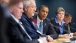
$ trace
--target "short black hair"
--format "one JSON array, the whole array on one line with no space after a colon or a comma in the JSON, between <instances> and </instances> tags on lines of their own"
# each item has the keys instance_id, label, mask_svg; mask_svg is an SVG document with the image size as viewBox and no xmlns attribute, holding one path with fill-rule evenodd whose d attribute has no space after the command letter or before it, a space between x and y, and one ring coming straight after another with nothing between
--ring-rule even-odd
<instances>
[{"instance_id":1,"label":"short black hair","mask_svg":"<svg viewBox=\"0 0 76 43\"><path fill-rule=\"evenodd\" d=\"M49 7L45 5L41 5L38 9L38 10L42 10L40 9L44 7L48 8Z\"/></svg>"},{"instance_id":2,"label":"short black hair","mask_svg":"<svg viewBox=\"0 0 76 43\"><path fill-rule=\"evenodd\" d=\"M66 16L68 19L69 15L71 18L72 16L70 13L66 12L65 14L65 18Z\"/></svg>"}]
</instances>

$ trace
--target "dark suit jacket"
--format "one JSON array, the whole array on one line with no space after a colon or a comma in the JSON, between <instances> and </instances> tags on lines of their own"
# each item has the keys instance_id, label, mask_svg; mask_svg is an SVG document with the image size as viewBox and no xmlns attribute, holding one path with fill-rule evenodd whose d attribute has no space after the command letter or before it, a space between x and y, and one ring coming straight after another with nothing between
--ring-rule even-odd
<instances>
[{"instance_id":1,"label":"dark suit jacket","mask_svg":"<svg viewBox=\"0 0 76 43\"><path fill-rule=\"evenodd\" d=\"M48 35L50 35L53 39L54 37L54 39L58 37L54 29L50 24L50 19L47 18L43 20L43 34ZM33 18L32 22L33 22L37 24L37 16L36 14Z\"/></svg>"},{"instance_id":2,"label":"dark suit jacket","mask_svg":"<svg viewBox=\"0 0 76 43\"><path fill-rule=\"evenodd\" d=\"M23 13L21 20L28 33L32 38L33 39L37 39L41 36L39 35L41 34L37 33L37 29L35 27L32 23L31 19L30 19L26 16L27 15Z\"/></svg>"},{"instance_id":3,"label":"dark suit jacket","mask_svg":"<svg viewBox=\"0 0 76 43\"><path fill-rule=\"evenodd\" d=\"M6 20L8 21L7 24L8 22L7 31L7 35L11 43L40 43L36 40L32 40L31 42L30 38L29 40L26 34L22 29L18 23L11 17L10 17Z\"/></svg>"},{"instance_id":4,"label":"dark suit jacket","mask_svg":"<svg viewBox=\"0 0 76 43\"><path fill-rule=\"evenodd\" d=\"M0 43L6 43L4 42L8 43L7 42L3 40L6 38L4 38L5 36L3 38L4 33L3 33L6 25L3 24L5 24L4 20L5 22L4 14L1 4L0 7Z\"/></svg>"},{"instance_id":5,"label":"dark suit jacket","mask_svg":"<svg viewBox=\"0 0 76 43\"><path fill-rule=\"evenodd\" d=\"M6 28L7 24L6 26L7 22L6 24L7 20L4 18L7 16L4 16L8 14L6 14L4 9L6 9L8 8L4 8L7 6L3 7L1 4L0 6L0 43L9 43L8 39L5 33L6 33ZM8 10L6 10L6 11L7 11Z\"/></svg>"},{"instance_id":6,"label":"dark suit jacket","mask_svg":"<svg viewBox=\"0 0 76 43\"><path fill-rule=\"evenodd\" d=\"M60 35L60 29L58 28L56 27L59 27L59 23L58 25L55 21L55 18L53 18L52 20L51 18L51 23L56 26L55 28L54 26L54 28L58 35L59 33ZM64 23L63 28L63 34L64 34L68 33L68 30L66 25Z\"/></svg>"}]
</instances>

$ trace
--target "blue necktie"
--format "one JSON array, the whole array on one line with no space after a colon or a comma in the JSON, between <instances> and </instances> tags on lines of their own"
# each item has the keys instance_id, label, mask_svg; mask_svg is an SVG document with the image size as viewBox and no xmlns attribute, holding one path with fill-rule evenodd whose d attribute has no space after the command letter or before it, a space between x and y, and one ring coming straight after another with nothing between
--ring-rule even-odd
<instances>
[{"instance_id":1,"label":"blue necktie","mask_svg":"<svg viewBox=\"0 0 76 43\"><path fill-rule=\"evenodd\" d=\"M60 34L63 34L63 26L60 26Z\"/></svg>"},{"instance_id":2,"label":"blue necktie","mask_svg":"<svg viewBox=\"0 0 76 43\"><path fill-rule=\"evenodd\" d=\"M22 25L22 23L20 21L19 24L26 34L31 41L32 39L28 33L26 31Z\"/></svg>"},{"instance_id":3,"label":"blue necktie","mask_svg":"<svg viewBox=\"0 0 76 43\"><path fill-rule=\"evenodd\" d=\"M40 22L39 29L39 30L43 35L43 22Z\"/></svg>"}]
</instances>

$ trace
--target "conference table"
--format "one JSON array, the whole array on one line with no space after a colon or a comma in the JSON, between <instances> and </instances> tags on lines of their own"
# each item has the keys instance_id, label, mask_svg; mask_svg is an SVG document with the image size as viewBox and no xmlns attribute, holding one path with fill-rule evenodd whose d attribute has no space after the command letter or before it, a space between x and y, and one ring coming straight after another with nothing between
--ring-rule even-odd
<instances>
[{"instance_id":1,"label":"conference table","mask_svg":"<svg viewBox=\"0 0 76 43\"><path fill-rule=\"evenodd\" d=\"M68 38L59 38L54 40L56 41L54 42L47 42L50 43L76 43L76 40L71 40Z\"/></svg>"}]
</instances>

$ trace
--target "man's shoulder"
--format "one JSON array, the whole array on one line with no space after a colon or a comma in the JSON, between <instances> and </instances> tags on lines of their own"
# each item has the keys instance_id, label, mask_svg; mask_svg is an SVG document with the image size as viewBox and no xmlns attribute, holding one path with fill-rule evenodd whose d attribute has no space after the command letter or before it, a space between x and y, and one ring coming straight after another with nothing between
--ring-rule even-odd
<instances>
[{"instance_id":1,"label":"man's shoulder","mask_svg":"<svg viewBox=\"0 0 76 43\"><path fill-rule=\"evenodd\" d=\"M48 18L44 19L47 20L51 20Z\"/></svg>"},{"instance_id":2,"label":"man's shoulder","mask_svg":"<svg viewBox=\"0 0 76 43\"><path fill-rule=\"evenodd\" d=\"M27 19L25 14L22 14L22 16L20 20L22 21L26 21L26 19Z\"/></svg>"},{"instance_id":3,"label":"man's shoulder","mask_svg":"<svg viewBox=\"0 0 76 43\"><path fill-rule=\"evenodd\" d=\"M18 23L12 18L14 17L11 16L6 19L7 20L7 24L10 25L14 24L14 25Z\"/></svg>"},{"instance_id":4,"label":"man's shoulder","mask_svg":"<svg viewBox=\"0 0 76 43\"><path fill-rule=\"evenodd\" d=\"M22 18L26 17L26 16L23 12L22 17Z\"/></svg>"},{"instance_id":5,"label":"man's shoulder","mask_svg":"<svg viewBox=\"0 0 76 43\"><path fill-rule=\"evenodd\" d=\"M51 21L54 21L55 19L56 18L52 18Z\"/></svg>"},{"instance_id":6,"label":"man's shoulder","mask_svg":"<svg viewBox=\"0 0 76 43\"><path fill-rule=\"evenodd\" d=\"M48 18L46 18L42 21L49 22L50 22L50 19Z\"/></svg>"},{"instance_id":7,"label":"man's shoulder","mask_svg":"<svg viewBox=\"0 0 76 43\"><path fill-rule=\"evenodd\" d=\"M55 18L53 18L49 21L54 22L55 22Z\"/></svg>"}]
</instances>

